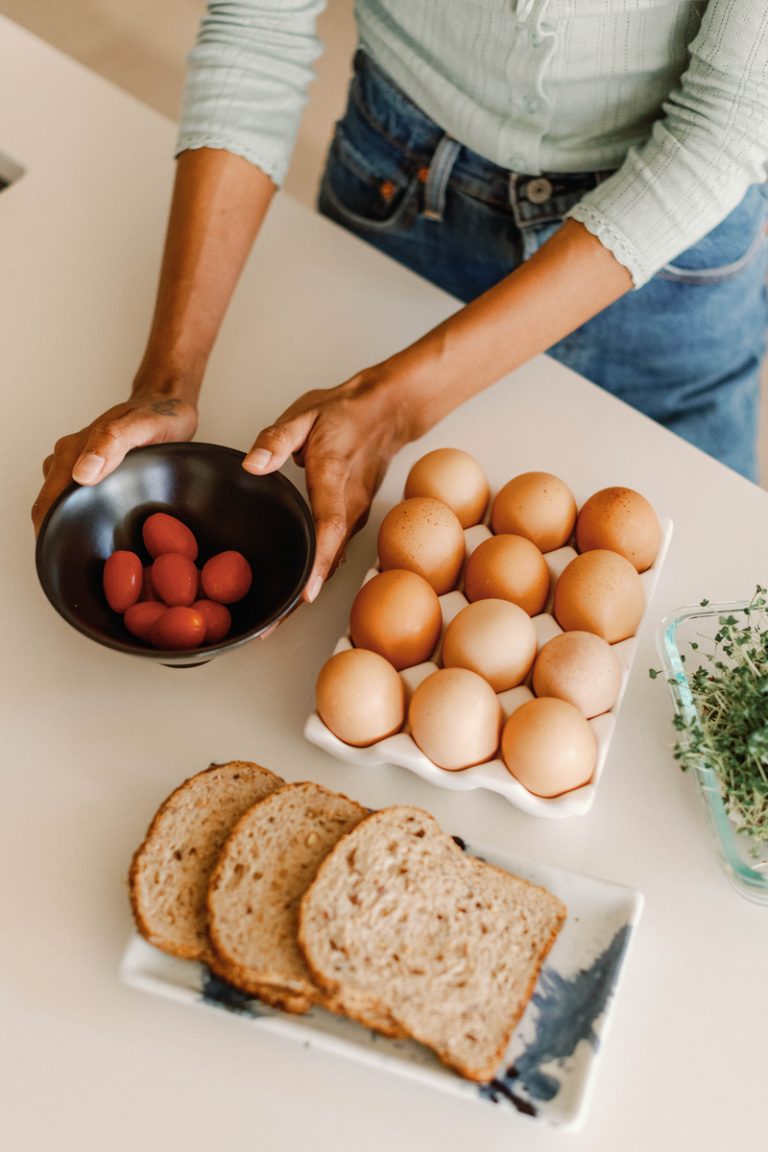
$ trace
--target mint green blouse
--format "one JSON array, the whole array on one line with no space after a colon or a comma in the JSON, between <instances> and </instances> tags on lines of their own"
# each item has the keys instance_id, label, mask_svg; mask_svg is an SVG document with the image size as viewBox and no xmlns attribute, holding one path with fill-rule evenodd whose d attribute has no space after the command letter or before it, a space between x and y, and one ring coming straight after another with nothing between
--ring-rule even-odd
<instances>
[{"instance_id":1,"label":"mint green blouse","mask_svg":"<svg viewBox=\"0 0 768 1152\"><path fill-rule=\"evenodd\" d=\"M355 11L361 46L423 110L452 137L500 165L528 175L616 168L615 173L586 195L571 212L629 269L636 287L717 225L738 203L751 184L765 180L768 157L768 0L356 0ZM219 147L244 156L280 184L288 166L315 59L322 51L315 24L326 0L209 0L195 47L190 53L177 148Z\"/></svg>"}]
</instances>

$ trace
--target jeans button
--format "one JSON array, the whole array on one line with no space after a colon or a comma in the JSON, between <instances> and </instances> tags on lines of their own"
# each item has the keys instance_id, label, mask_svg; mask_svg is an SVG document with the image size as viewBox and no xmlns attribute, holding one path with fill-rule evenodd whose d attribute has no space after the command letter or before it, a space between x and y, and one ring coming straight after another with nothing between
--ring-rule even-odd
<instances>
[{"instance_id":1,"label":"jeans button","mask_svg":"<svg viewBox=\"0 0 768 1152\"><path fill-rule=\"evenodd\" d=\"M534 204L542 204L548 200L552 195L553 191L553 187L551 183L548 179L542 177L530 180L526 185L525 194L528 201Z\"/></svg>"}]
</instances>

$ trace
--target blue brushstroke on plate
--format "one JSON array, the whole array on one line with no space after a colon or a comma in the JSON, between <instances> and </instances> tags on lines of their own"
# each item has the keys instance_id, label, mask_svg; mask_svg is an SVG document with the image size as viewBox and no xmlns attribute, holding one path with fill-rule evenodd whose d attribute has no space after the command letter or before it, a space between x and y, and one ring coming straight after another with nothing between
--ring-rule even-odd
<instances>
[{"instance_id":1,"label":"blue brushstroke on plate","mask_svg":"<svg viewBox=\"0 0 768 1152\"><path fill-rule=\"evenodd\" d=\"M523 1054L502 1075L479 1087L480 1096L495 1103L505 1099L526 1114L537 1116L536 1104L549 1102L556 1096L562 1084L553 1074L542 1072L542 1066L571 1056L580 1042L584 1039L596 1050L600 1041L593 1027L605 1010L615 985L621 963L629 941L631 925L626 923L616 933L608 947L598 956L589 968L580 970L574 977L566 978L554 970L545 968L542 972L532 1002L538 1010L535 1035Z\"/></svg>"},{"instance_id":2,"label":"blue brushstroke on plate","mask_svg":"<svg viewBox=\"0 0 768 1152\"><path fill-rule=\"evenodd\" d=\"M203 1001L230 1011L256 1019L268 1015L249 994L233 986L217 976L206 967L203 971L203 977L201 991Z\"/></svg>"}]
</instances>

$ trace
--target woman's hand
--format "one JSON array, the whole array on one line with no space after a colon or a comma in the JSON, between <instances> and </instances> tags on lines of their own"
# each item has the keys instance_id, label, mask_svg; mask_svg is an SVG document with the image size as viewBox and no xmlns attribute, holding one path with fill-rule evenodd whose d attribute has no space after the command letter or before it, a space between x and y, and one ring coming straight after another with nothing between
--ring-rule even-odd
<instances>
[{"instance_id":1,"label":"woman's hand","mask_svg":"<svg viewBox=\"0 0 768 1152\"><path fill-rule=\"evenodd\" d=\"M550 346L628 291L632 285L630 274L583 225L569 219L527 263L399 353L336 388L307 393L289 407L277 421L259 434L243 465L251 472L268 473L280 467L291 454L305 467L308 491L317 529L317 555L303 597L311 602L338 562L349 537L365 523L370 504L394 453L406 443L420 437L459 405Z\"/></svg>"},{"instance_id":2,"label":"woman's hand","mask_svg":"<svg viewBox=\"0 0 768 1152\"><path fill-rule=\"evenodd\" d=\"M187 440L194 435L197 424L197 408L192 402L159 391L139 394L111 408L78 432L64 436L56 442L53 452L43 463L44 483L32 508L32 520L37 533L48 510L58 495L73 480L83 485L96 484L115 470L129 450L137 446Z\"/></svg>"},{"instance_id":3,"label":"woman's hand","mask_svg":"<svg viewBox=\"0 0 768 1152\"><path fill-rule=\"evenodd\" d=\"M135 378L131 399L110 409L81 431L61 438L43 465L45 482L31 512L36 532L55 497L74 479L81 484L94 484L114 470L131 447L191 439L197 427L197 399L211 349L241 270L276 188L270 179L249 161L221 149L200 148L185 152L179 157L153 320L144 356Z\"/></svg>"},{"instance_id":4,"label":"woman's hand","mask_svg":"<svg viewBox=\"0 0 768 1152\"><path fill-rule=\"evenodd\" d=\"M291 455L305 468L306 484L317 531L317 545L314 565L303 593L303 600L313 602L326 578L339 563L348 539L365 524L372 500L396 451L411 438L405 406L397 403L381 369L371 369L332 389L310 391L299 398L271 425L260 432L244 462L245 469L258 475L278 470Z\"/></svg>"}]
</instances>

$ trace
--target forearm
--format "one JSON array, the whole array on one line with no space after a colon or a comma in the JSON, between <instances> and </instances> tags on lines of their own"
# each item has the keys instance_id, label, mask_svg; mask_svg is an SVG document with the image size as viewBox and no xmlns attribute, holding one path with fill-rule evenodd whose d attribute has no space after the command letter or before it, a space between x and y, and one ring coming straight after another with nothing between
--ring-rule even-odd
<instances>
[{"instance_id":1,"label":"forearm","mask_svg":"<svg viewBox=\"0 0 768 1152\"><path fill-rule=\"evenodd\" d=\"M149 390L195 402L209 357L232 294L276 188L265 174L243 158L222 150L203 148L185 152L179 157L153 318L146 350L134 383L134 394Z\"/></svg>"},{"instance_id":2,"label":"forearm","mask_svg":"<svg viewBox=\"0 0 768 1152\"><path fill-rule=\"evenodd\" d=\"M453 408L566 335L630 289L630 275L582 225L570 221L524 266L406 349L386 361L365 370L333 389L317 389L299 398L270 426L261 431L245 461L245 467L258 475L278 469L292 454L305 465L308 490L317 528L316 560L303 597L312 601L337 561L350 534L364 522L370 503L392 455L407 442L421 436Z\"/></svg>"},{"instance_id":3,"label":"forearm","mask_svg":"<svg viewBox=\"0 0 768 1152\"><path fill-rule=\"evenodd\" d=\"M527 263L404 350L372 370L380 380L382 376L407 428L406 439L417 439L454 408L557 342L631 289L631 275L584 226L574 221L568 221Z\"/></svg>"}]
</instances>

